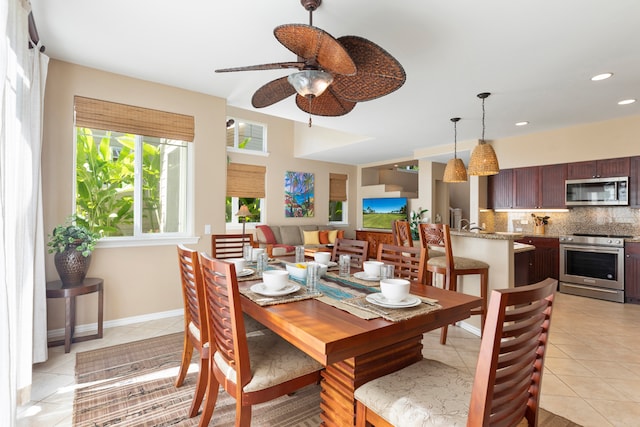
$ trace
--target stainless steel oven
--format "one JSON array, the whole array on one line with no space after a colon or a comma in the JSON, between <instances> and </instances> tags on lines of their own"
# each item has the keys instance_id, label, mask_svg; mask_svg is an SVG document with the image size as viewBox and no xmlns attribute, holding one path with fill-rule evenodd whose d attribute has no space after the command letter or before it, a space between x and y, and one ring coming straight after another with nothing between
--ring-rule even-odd
<instances>
[{"instance_id":1,"label":"stainless steel oven","mask_svg":"<svg viewBox=\"0 0 640 427\"><path fill-rule=\"evenodd\" d=\"M624 303L624 238L629 236L617 236L582 234L575 234L567 236L560 236L560 283L559 288L560 292Z\"/></svg>"}]
</instances>

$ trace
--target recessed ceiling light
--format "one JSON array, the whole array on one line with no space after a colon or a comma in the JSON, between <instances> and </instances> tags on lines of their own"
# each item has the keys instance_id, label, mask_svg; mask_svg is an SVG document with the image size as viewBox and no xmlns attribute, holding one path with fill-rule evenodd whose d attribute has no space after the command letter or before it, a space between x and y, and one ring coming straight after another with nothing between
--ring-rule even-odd
<instances>
[{"instance_id":1,"label":"recessed ceiling light","mask_svg":"<svg viewBox=\"0 0 640 427\"><path fill-rule=\"evenodd\" d=\"M607 79L613 76L613 73L603 73L594 76L590 79L593 81L598 81Z\"/></svg>"},{"instance_id":2,"label":"recessed ceiling light","mask_svg":"<svg viewBox=\"0 0 640 427\"><path fill-rule=\"evenodd\" d=\"M527 121L521 121L514 124L517 126L525 126L529 124L529 122Z\"/></svg>"},{"instance_id":3,"label":"recessed ceiling light","mask_svg":"<svg viewBox=\"0 0 640 427\"><path fill-rule=\"evenodd\" d=\"M626 105L631 104L636 102L636 99L626 99L618 102L618 105Z\"/></svg>"}]
</instances>

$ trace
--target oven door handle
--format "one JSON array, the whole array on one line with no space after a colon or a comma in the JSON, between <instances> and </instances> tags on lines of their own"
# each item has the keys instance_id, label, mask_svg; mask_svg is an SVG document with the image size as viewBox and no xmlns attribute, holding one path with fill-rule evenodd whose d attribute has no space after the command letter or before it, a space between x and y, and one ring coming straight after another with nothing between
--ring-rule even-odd
<instances>
[{"instance_id":1,"label":"oven door handle","mask_svg":"<svg viewBox=\"0 0 640 427\"><path fill-rule=\"evenodd\" d=\"M581 246L561 245L560 249L564 251L567 250L578 251L582 252L603 253L607 253L617 255L622 254L624 248L614 248L599 246Z\"/></svg>"}]
</instances>

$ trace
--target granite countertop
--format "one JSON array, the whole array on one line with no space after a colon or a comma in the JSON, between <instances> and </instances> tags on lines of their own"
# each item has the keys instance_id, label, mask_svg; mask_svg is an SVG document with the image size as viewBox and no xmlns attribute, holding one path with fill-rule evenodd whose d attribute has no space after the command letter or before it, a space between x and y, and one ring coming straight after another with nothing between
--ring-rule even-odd
<instances>
[{"instance_id":1,"label":"granite countertop","mask_svg":"<svg viewBox=\"0 0 640 427\"><path fill-rule=\"evenodd\" d=\"M514 242L514 254L530 251L536 250L535 246L527 244L520 243Z\"/></svg>"},{"instance_id":2,"label":"granite countertop","mask_svg":"<svg viewBox=\"0 0 640 427\"><path fill-rule=\"evenodd\" d=\"M524 236L522 233L504 232L465 231L456 231L458 230L450 230L450 234L456 236L468 237L485 239L494 240L515 240L523 238Z\"/></svg>"}]
</instances>

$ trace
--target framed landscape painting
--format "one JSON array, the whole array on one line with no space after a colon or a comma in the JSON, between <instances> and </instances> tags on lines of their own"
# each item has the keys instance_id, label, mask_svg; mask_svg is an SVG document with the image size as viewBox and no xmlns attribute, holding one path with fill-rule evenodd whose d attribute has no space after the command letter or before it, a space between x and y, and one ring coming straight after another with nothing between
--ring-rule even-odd
<instances>
[{"instance_id":1,"label":"framed landscape painting","mask_svg":"<svg viewBox=\"0 0 640 427\"><path fill-rule=\"evenodd\" d=\"M287 171L285 174L285 217L314 217L314 173L296 172Z\"/></svg>"}]
</instances>

